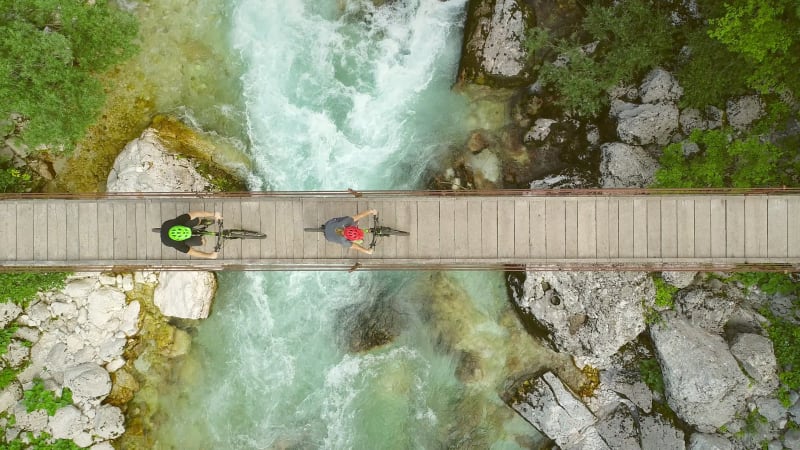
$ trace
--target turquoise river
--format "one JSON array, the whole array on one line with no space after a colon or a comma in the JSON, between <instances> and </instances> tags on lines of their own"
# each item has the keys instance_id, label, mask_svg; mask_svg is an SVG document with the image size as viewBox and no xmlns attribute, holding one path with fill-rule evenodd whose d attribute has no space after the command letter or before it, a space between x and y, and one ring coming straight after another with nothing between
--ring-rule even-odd
<instances>
[{"instance_id":1,"label":"turquoise river","mask_svg":"<svg viewBox=\"0 0 800 450\"><path fill-rule=\"evenodd\" d=\"M281 273L223 273L211 317L199 324L190 355L200 368L175 381L168 396L159 399L166 413L154 438L159 449L350 449L531 448L541 436L500 399L515 377L541 369L553 356L525 333L510 304L502 272L397 272L393 273L285 272ZM229 44L242 60L241 80L254 173L251 182L253 190L411 189L421 187L437 163L455 146L462 145L473 127L468 99L452 90L460 54L466 0L289 0L235 0L227 8L230 19ZM389 343L362 352L349 351L354 330L374 326L394 337Z\"/></svg>"}]
</instances>

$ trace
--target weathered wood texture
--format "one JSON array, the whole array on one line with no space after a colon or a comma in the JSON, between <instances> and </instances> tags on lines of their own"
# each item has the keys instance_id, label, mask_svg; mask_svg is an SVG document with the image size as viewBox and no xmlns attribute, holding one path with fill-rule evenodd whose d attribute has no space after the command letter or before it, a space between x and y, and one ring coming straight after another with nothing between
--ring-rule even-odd
<instances>
[{"instance_id":1,"label":"weathered wood texture","mask_svg":"<svg viewBox=\"0 0 800 450\"><path fill-rule=\"evenodd\" d=\"M797 270L800 264L800 194L753 194L607 195L423 196L373 195L362 197L299 195L259 195L235 197L177 197L117 196L109 198L7 199L0 201L0 255L6 270L61 268L274 269L311 269L351 267L357 262L362 268L508 268L634 270L682 269ZM269 236L262 241L229 241L218 260L199 260L163 246L151 229L186 211L202 209L224 213L226 227L260 230ZM330 217L350 215L372 208L379 210L383 224L411 232L411 236L382 238L373 255L366 256L325 241L322 233L304 233L302 228L318 226ZM209 238L204 250L210 250L214 240Z\"/></svg>"}]
</instances>

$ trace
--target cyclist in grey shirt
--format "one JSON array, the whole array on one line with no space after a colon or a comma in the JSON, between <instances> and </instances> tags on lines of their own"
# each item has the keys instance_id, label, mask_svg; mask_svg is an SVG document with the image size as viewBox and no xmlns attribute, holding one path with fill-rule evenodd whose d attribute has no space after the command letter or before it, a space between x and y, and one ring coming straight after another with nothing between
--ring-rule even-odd
<instances>
[{"instance_id":1,"label":"cyclist in grey shirt","mask_svg":"<svg viewBox=\"0 0 800 450\"><path fill-rule=\"evenodd\" d=\"M377 215L376 209L371 209L353 216L344 216L331 219L324 224L324 233L326 240L339 244L347 248L351 248L366 254L372 254L374 250L366 248L361 245L364 237L364 233L362 229L358 227L357 222L361 219L370 215Z\"/></svg>"}]
</instances>

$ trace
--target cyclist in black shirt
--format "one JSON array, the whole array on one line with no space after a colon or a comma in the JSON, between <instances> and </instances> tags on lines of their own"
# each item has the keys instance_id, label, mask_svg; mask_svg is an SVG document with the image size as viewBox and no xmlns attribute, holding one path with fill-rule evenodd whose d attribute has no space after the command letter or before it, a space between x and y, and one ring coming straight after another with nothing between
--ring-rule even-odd
<instances>
[{"instance_id":1,"label":"cyclist in black shirt","mask_svg":"<svg viewBox=\"0 0 800 450\"><path fill-rule=\"evenodd\" d=\"M218 251L206 252L191 248L197 246L202 246L205 239L201 236L192 236L192 229L210 221L218 221L222 219L222 215L218 213L213 213L205 211L191 211L174 219L165 221L161 226L160 233L161 239L163 244L191 256L210 259L216 259L218 256Z\"/></svg>"}]
</instances>

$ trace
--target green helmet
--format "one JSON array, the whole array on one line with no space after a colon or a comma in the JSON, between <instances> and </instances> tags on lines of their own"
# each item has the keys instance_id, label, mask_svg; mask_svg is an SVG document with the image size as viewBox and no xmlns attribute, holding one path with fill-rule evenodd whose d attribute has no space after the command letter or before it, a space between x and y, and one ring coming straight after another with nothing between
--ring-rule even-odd
<instances>
[{"instance_id":1,"label":"green helmet","mask_svg":"<svg viewBox=\"0 0 800 450\"><path fill-rule=\"evenodd\" d=\"M192 231L189 227L181 225L175 225L170 228L168 232L168 236L175 241L183 241L188 239L192 236Z\"/></svg>"}]
</instances>

